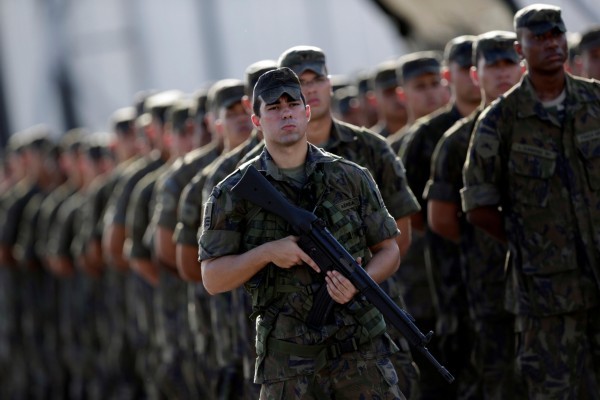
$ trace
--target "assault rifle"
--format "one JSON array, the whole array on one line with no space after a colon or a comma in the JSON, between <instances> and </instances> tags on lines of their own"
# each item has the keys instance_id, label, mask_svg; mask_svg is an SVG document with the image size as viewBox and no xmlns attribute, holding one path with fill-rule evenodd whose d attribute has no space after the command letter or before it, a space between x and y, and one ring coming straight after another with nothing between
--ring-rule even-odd
<instances>
[{"instance_id":1,"label":"assault rifle","mask_svg":"<svg viewBox=\"0 0 600 400\"><path fill-rule=\"evenodd\" d=\"M425 336L414 323L413 317L399 307L393 301L356 261L326 228L324 222L312 213L289 203L269 181L251 165L246 171L239 182L231 189L232 193L282 218L290 224L299 238L298 244L300 248L312 258L320 268L322 273L335 269L352 282L359 292L377 308L388 322L398 329L410 344L424 355L435 367L442 376L451 384L455 378L439 363L426 347L432 336L432 330ZM321 311L326 314L334 303L325 290L318 293L313 304L327 304ZM323 292L329 297L328 302L322 302Z\"/></svg>"}]
</instances>

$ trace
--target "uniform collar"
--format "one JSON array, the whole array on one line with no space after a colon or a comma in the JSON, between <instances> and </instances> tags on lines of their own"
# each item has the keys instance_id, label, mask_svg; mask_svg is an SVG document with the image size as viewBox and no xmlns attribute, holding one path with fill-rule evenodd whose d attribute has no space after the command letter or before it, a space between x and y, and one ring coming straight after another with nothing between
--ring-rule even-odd
<instances>
[{"instance_id":1,"label":"uniform collar","mask_svg":"<svg viewBox=\"0 0 600 400\"><path fill-rule=\"evenodd\" d=\"M328 152L309 143L307 143L308 149L305 167L306 176L310 176L317 168L318 165L321 164L338 161L341 157L336 156ZM284 177L279 168L274 162L266 147L265 147L259 157L255 165L258 169L266 171L267 175L271 176L277 180L284 180Z\"/></svg>"},{"instance_id":2,"label":"uniform collar","mask_svg":"<svg viewBox=\"0 0 600 400\"><path fill-rule=\"evenodd\" d=\"M542 119L551 119L544 108L535 91L529 78L529 73L524 74L518 87L520 88L518 100L518 118L526 118L532 116L537 116ZM593 99L586 95L586 91L580 87L579 82L569 74L565 72L565 89L566 93L565 106L568 114L577 110L583 106L583 104L593 100Z\"/></svg>"}]
</instances>

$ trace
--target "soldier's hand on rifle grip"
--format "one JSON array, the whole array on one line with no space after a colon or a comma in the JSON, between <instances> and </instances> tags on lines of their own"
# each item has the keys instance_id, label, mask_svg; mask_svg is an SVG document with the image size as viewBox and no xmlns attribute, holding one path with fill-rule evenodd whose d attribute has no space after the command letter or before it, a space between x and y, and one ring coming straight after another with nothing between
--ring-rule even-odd
<instances>
[{"instance_id":1,"label":"soldier's hand on rifle grip","mask_svg":"<svg viewBox=\"0 0 600 400\"><path fill-rule=\"evenodd\" d=\"M337 271L333 270L329 272L328 270L325 278L327 286L327 290L332 299L336 302L340 304L345 304L349 302L358 292L355 286L346 278L340 273Z\"/></svg>"},{"instance_id":2,"label":"soldier's hand on rifle grip","mask_svg":"<svg viewBox=\"0 0 600 400\"><path fill-rule=\"evenodd\" d=\"M270 258L273 263L279 267L284 269L288 269L295 266L306 264L317 272L319 273L320 269L316 263L298 246L297 241L300 239L296 236L289 236L266 244L269 246L271 254Z\"/></svg>"}]
</instances>

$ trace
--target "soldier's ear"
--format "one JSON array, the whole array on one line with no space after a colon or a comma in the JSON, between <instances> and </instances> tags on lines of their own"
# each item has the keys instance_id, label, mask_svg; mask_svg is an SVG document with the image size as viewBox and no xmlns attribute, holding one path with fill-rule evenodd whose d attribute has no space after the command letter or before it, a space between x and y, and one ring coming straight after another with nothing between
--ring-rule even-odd
<instances>
[{"instance_id":1,"label":"soldier's ear","mask_svg":"<svg viewBox=\"0 0 600 400\"><path fill-rule=\"evenodd\" d=\"M255 114L252 114L251 117L252 122L254 126L258 129L262 131L260 121L260 117Z\"/></svg>"},{"instance_id":2,"label":"soldier's ear","mask_svg":"<svg viewBox=\"0 0 600 400\"><path fill-rule=\"evenodd\" d=\"M478 69L474 66L473 65L470 69L470 76L475 85L479 86L479 78L477 70Z\"/></svg>"},{"instance_id":3,"label":"soldier's ear","mask_svg":"<svg viewBox=\"0 0 600 400\"><path fill-rule=\"evenodd\" d=\"M447 82L451 82L451 78L452 78L450 70L450 69L446 66L442 68L441 75L442 79L446 80Z\"/></svg>"},{"instance_id":4,"label":"soldier's ear","mask_svg":"<svg viewBox=\"0 0 600 400\"><path fill-rule=\"evenodd\" d=\"M516 51L520 58L520 59L524 59L524 56L522 50L522 46L519 41L515 41L514 44L515 51Z\"/></svg>"}]
</instances>

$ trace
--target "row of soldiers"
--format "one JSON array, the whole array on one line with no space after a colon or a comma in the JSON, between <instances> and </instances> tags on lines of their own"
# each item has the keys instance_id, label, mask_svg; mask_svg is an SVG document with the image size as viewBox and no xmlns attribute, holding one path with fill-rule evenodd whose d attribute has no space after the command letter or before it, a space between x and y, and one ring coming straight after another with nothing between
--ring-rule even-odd
<instances>
[{"instance_id":1,"label":"row of soldiers","mask_svg":"<svg viewBox=\"0 0 600 400\"><path fill-rule=\"evenodd\" d=\"M478 36L461 36L449 41L441 58L437 52L417 52L380 64L372 74L353 85L332 86L323 50L310 46L297 46L284 51L277 61L264 59L247 67L245 80L223 79L192 96L176 91L140 93L134 106L118 110L111 116L111 132L90 134L80 129L68 131L57 145L42 125L12 135L4 160L0 204L3 224L0 234L0 397L10 399L257 398L260 386L253 383L255 351L252 300L243 289L210 297L202 286L197 237L211 212L202 208L214 186L239 165L262 152L261 133L250 122L252 90L261 73L280 67L289 67L299 76L304 97L311 108L308 141L368 168L402 234L396 238L402 254L401 269L383 285L389 295L412 314L421 330L437 332L429 350L456 376L456 382L448 385L419 353L412 353L401 333L388 329L400 350L392 360L398 374L400 388L407 398L508 398L527 397L514 368L514 316L503 310L505 247L468 225L461 211L462 168L474 122L481 111L519 81L524 69L514 48L515 32L492 31ZM583 34L579 47L584 76L597 77L599 30Z\"/></svg>"}]
</instances>

